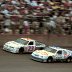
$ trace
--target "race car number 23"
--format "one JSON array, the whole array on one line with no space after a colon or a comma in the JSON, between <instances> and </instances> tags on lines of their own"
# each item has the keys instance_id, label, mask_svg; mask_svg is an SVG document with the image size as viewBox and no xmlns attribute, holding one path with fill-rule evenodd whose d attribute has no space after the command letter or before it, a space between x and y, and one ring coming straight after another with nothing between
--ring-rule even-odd
<instances>
[{"instance_id":1,"label":"race car number 23","mask_svg":"<svg viewBox=\"0 0 72 72\"><path fill-rule=\"evenodd\" d=\"M29 46L28 51L33 51L34 50L34 46Z\"/></svg>"}]
</instances>

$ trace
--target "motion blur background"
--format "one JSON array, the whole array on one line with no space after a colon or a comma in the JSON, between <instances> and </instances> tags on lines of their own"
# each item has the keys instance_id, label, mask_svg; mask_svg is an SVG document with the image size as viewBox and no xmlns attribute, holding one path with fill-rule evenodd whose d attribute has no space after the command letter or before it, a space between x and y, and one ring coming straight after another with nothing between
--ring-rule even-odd
<instances>
[{"instance_id":1,"label":"motion blur background","mask_svg":"<svg viewBox=\"0 0 72 72\"><path fill-rule=\"evenodd\" d=\"M0 0L0 34L45 34L43 35L51 34L55 34L68 35L72 35L72 0Z\"/></svg>"}]
</instances>

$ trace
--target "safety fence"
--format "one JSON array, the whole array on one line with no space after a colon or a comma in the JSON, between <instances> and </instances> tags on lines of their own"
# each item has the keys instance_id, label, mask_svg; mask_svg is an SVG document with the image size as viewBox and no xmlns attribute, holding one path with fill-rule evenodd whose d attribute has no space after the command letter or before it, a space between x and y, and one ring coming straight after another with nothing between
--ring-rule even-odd
<instances>
[{"instance_id":1,"label":"safety fence","mask_svg":"<svg viewBox=\"0 0 72 72\"><path fill-rule=\"evenodd\" d=\"M31 38L46 44L47 45L57 46L69 48L72 48L72 35L50 35L52 34L46 35L35 34L33 35L26 35L22 34L18 35L16 34L12 35L8 35L4 34L5 35L0 35L0 46L3 46L5 42L15 40L18 38L23 38L23 37L27 38Z\"/></svg>"}]
</instances>

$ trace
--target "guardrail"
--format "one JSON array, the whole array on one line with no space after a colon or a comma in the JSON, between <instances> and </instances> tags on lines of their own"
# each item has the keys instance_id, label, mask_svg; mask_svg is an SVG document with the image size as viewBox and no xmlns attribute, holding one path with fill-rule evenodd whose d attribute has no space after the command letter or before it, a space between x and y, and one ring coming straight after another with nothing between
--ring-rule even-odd
<instances>
[{"instance_id":1,"label":"guardrail","mask_svg":"<svg viewBox=\"0 0 72 72\"><path fill-rule=\"evenodd\" d=\"M50 34L46 35L36 34L31 35L33 34L29 35L23 34L17 34L19 35L15 34L11 35L5 34L1 35L0 36L0 46L3 46L4 43L8 41L15 40L15 39L23 37L30 38L37 40L46 44L47 45L49 45L58 46L71 48L72 46L72 35L54 35Z\"/></svg>"}]
</instances>

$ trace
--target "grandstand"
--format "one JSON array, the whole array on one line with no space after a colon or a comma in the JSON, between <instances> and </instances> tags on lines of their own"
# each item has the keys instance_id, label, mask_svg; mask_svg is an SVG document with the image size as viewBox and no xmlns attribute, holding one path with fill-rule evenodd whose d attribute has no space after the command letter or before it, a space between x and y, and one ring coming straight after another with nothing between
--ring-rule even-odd
<instances>
[{"instance_id":1,"label":"grandstand","mask_svg":"<svg viewBox=\"0 0 72 72\"><path fill-rule=\"evenodd\" d=\"M72 34L72 0L0 0L0 34L46 34L44 35L51 34L55 34L70 35Z\"/></svg>"}]
</instances>

